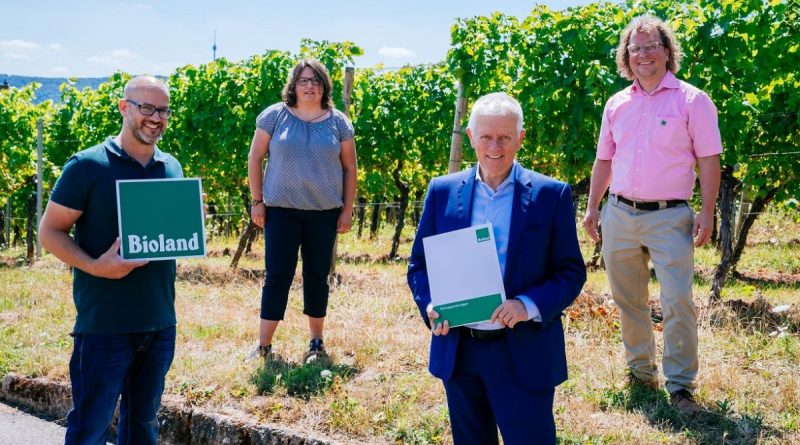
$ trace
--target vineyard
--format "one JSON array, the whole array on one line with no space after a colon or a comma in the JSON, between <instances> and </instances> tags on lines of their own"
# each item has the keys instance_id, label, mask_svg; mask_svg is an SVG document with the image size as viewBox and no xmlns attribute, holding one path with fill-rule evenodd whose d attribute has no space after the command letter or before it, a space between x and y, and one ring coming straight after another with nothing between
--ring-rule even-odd
<instances>
[{"instance_id":1,"label":"vineyard","mask_svg":"<svg viewBox=\"0 0 800 445\"><path fill-rule=\"evenodd\" d=\"M201 177L210 207L212 233L241 233L247 226L246 157L257 113L278 100L290 66L300 57L316 57L328 67L334 79L334 96L340 109L347 100L356 131L359 177L356 231L374 234L387 222L396 225L395 239L385 257L396 258L403 224L414 224L429 178L447 172L454 117L459 93L468 104L484 93L501 90L516 96L524 107L527 136L518 158L523 165L573 184L578 211L585 202L604 102L628 83L616 73L614 53L620 31L632 17L648 11L667 18L676 31L686 55L679 77L706 91L718 107L723 144L723 179L719 199L715 240L722 255L713 284L717 297L722 283L738 262L755 219L771 205L783 208L797 219L800 160L800 77L800 8L795 0L704 0L697 2L652 1L621 4L599 3L558 11L537 5L525 19L500 14L460 19L451 28L452 40L447 60L435 65L408 66L388 71L379 67L356 69L351 98L343 98L344 66L352 64L362 51L355 43L302 40L300 52L269 51L237 62L220 59L207 65L181 67L166 79L171 92L171 106L175 112L160 146L180 159L187 177ZM30 223L37 184L37 120L42 120L43 170L40 180L45 200L68 156L119 132L120 118L116 105L129 74L117 73L96 89L79 90L67 83L61 86L61 103L33 104L35 85L0 91L0 203L5 227L0 232L0 244L8 245L34 235L35 223ZM465 138L460 138L465 166L475 160Z\"/></svg>"},{"instance_id":2,"label":"vineyard","mask_svg":"<svg viewBox=\"0 0 800 445\"><path fill-rule=\"evenodd\" d=\"M666 392L640 392L624 388L624 353L617 314L595 244L580 230L581 250L590 267L586 286L563 317L570 379L556 389L555 413L560 444L800 444L800 308L797 303L800 275L800 8L799 0L633 0L617 3L597 3L559 11L536 5L524 19L500 14L459 19L451 26L451 49L442 63L394 68L356 68L350 95L346 70L363 53L357 43L302 40L299 52L270 51L239 61L220 59L206 65L181 67L164 79L170 89L173 114L160 147L180 159L187 177L200 177L208 197L209 257L179 261L176 288L179 324L175 360L167 378L164 401L185 412L226 418L227 425L275 426L348 443L451 444L446 401L440 382L427 372L429 332L424 328L405 281L405 262L427 185L432 177L475 164L475 156L464 136L465 110L485 92L506 91L519 99L524 109L527 137L517 157L522 165L571 183L579 220L584 212L604 102L628 83L616 73L614 54L621 30L634 16L650 11L672 24L686 54L678 77L706 91L717 106L724 148L714 244L696 249L694 289L698 305L701 367L696 396L707 410L702 417L686 418L670 406ZM263 241L248 219L247 156L258 113L278 100L289 70L300 57L315 57L327 66L333 78L336 107L348 111L355 127L359 178L353 230L338 239L338 282L332 288L325 340L333 361L328 370L299 361L308 346L299 279L293 284L286 321L275 337L281 365L277 370L246 359L258 336L259 297L263 280ZM0 90L0 377L12 374L67 384L75 309L71 299L72 273L51 255L34 262L37 197L45 202L68 156L119 132L121 119L116 106L129 73L115 73L95 90L62 84L60 102L35 103L36 85ZM656 282L649 285L656 336L660 339L663 321Z\"/></svg>"}]
</instances>

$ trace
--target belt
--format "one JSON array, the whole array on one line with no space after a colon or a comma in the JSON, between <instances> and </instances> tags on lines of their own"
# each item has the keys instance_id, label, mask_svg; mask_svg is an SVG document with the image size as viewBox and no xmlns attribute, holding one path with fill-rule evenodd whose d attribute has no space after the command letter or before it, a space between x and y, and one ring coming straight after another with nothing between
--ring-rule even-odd
<instances>
[{"instance_id":1,"label":"belt","mask_svg":"<svg viewBox=\"0 0 800 445\"><path fill-rule=\"evenodd\" d=\"M492 340L501 338L505 336L505 329L489 330L474 329L467 327L463 326L459 328L462 334L462 335L481 340Z\"/></svg>"},{"instance_id":2,"label":"belt","mask_svg":"<svg viewBox=\"0 0 800 445\"><path fill-rule=\"evenodd\" d=\"M688 205L687 200L672 200L650 201L646 201L644 202L631 200L619 195L611 195L612 198L615 198L619 201L638 210L645 210L649 211Z\"/></svg>"}]
</instances>

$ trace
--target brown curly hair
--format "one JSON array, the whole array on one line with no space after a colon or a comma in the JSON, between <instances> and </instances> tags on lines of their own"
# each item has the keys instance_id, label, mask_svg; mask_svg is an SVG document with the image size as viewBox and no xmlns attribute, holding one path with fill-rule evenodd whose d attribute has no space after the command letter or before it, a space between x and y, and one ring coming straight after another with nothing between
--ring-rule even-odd
<instances>
[{"instance_id":1,"label":"brown curly hair","mask_svg":"<svg viewBox=\"0 0 800 445\"><path fill-rule=\"evenodd\" d=\"M322 81L323 91L321 105L323 109L334 109L334 104L331 96L332 90L332 80L326 68L318 60L309 58L299 61L291 71L282 92L282 99L288 106L293 107L297 104L296 83L305 67L311 68L314 72L316 77Z\"/></svg>"},{"instance_id":2,"label":"brown curly hair","mask_svg":"<svg viewBox=\"0 0 800 445\"><path fill-rule=\"evenodd\" d=\"M668 59L666 68L674 74L678 73L683 54L677 39L673 31L664 21L657 17L645 14L634 18L623 31L619 44L616 50L616 61L618 72L624 78L630 80L634 80L636 75L630 70L629 59L629 54L627 48L630 43L631 35L635 32L651 33L654 31L659 31L661 42L668 52Z\"/></svg>"}]
</instances>

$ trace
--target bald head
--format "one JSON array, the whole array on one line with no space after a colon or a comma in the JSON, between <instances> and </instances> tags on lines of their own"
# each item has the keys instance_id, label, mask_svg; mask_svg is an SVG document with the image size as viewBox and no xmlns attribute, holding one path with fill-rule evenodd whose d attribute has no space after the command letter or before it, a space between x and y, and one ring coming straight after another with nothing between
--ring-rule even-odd
<instances>
[{"instance_id":1,"label":"bald head","mask_svg":"<svg viewBox=\"0 0 800 445\"><path fill-rule=\"evenodd\" d=\"M140 92L147 90L156 89L162 91L169 99L169 91L162 81L152 76L136 76L125 84L123 96L127 99L131 99Z\"/></svg>"},{"instance_id":2,"label":"bald head","mask_svg":"<svg viewBox=\"0 0 800 445\"><path fill-rule=\"evenodd\" d=\"M124 96L119 102L118 107L123 119L123 127L119 137L126 151L136 150L135 145L140 147L144 157L151 156L154 145L160 139L168 125L169 117L171 116L169 91L162 81L152 76L139 76L128 81L124 88Z\"/></svg>"}]
</instances>

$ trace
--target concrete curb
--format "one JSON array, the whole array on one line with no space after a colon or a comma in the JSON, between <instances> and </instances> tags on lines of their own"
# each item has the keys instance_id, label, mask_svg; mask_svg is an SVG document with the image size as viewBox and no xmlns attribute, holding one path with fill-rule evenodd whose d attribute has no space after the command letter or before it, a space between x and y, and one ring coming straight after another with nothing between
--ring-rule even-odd
<instances>
[{"instance_id":1,"label":"concrete curb","mask_svg":"<svg viewBox=\"0 0 800 445\"><path fill-rule=\"evenodd\" d=\"M220 445L340 445L340 442L308 436L291 429L272 425L267 425L234 419L230 417L184 406L176 401L164 399L158 416L160 424L159 445L195 445L199 444ZM5 376L0 387L0 400L19 407L57 419L63 419L72 406L70 386L64 383L53 382L43 378L29 378L11 373Z\"/></svg>"},{"instance_id":2,"label":"concrete curb","mask_svg":"<svg viewBox=\"0 0 800 445\"><path fill-rule=\"evenodd\" d=\"M26 378L12 373L5 376L0 387L0 400L46 416L54 419L63 418L72 406L70 386L62 383L52 382L42 378Z\"/></svg>"}]
</instances>

